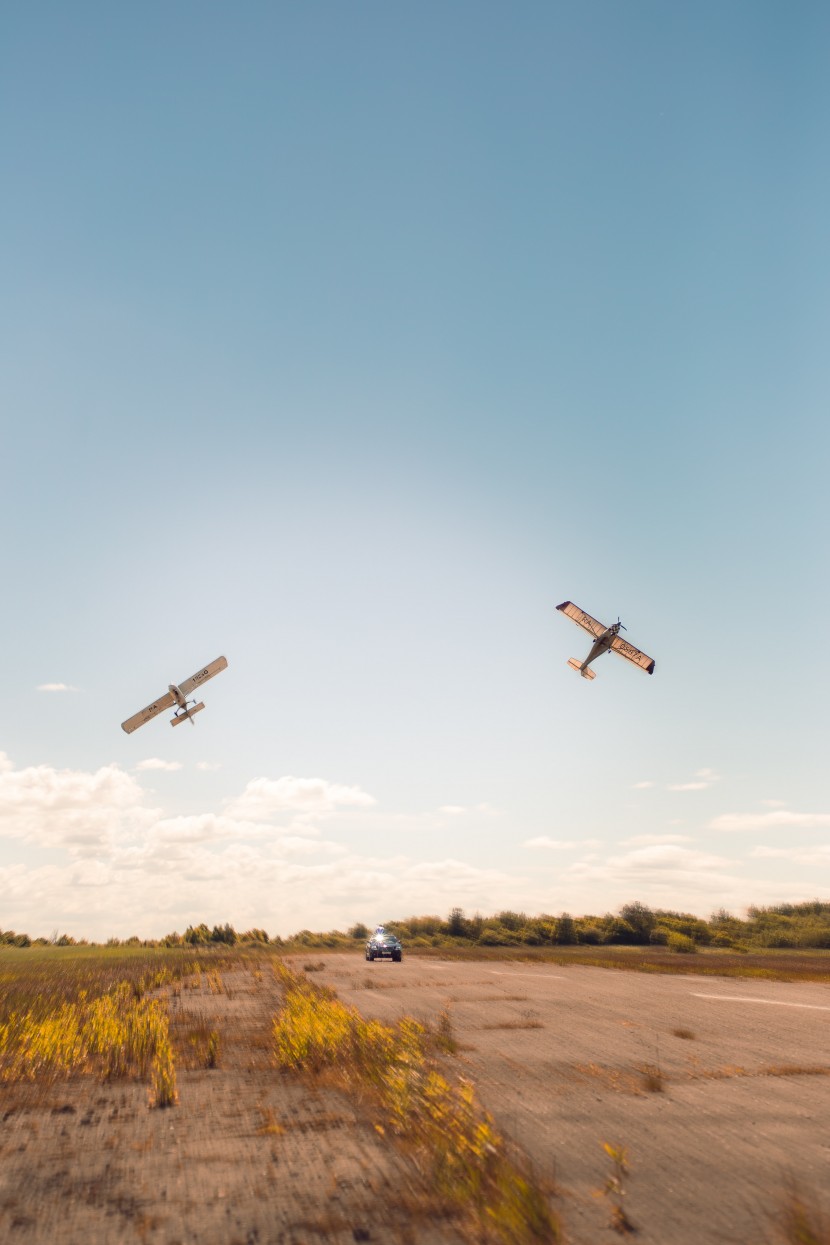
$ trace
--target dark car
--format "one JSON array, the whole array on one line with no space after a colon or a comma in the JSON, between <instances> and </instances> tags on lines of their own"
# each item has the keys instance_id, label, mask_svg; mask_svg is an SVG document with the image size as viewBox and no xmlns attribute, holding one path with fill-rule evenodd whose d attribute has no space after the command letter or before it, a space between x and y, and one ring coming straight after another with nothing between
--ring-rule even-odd
<instances>
[{"instance_id":1,"label":"dark car","mask_svg":"<svg viewBox=\"0 0 830 1245\"><path fill-rule=\"evenodd\" d=\"M399 940L392 934L384 932L375 934L366 942L365 957L367 961L373 961L377 958L387 957L397 962L402 960L402 946Z\"/></svg>"}]
</instances>

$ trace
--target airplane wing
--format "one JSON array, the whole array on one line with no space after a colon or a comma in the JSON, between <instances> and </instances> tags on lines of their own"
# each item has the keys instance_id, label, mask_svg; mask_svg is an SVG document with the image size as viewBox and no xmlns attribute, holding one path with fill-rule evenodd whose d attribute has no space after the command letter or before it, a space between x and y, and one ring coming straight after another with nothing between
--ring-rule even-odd
<instances>
[{"instance_id":1,"label":"airplane wing","mask_svg":"<svg viewBox=\"0 0 830 1245\"><path fill-rule=\"evenodd\" d=\"M562 612L587 631L596 639L606 630L604 626L573 603L568 600L555 607Z\"/></svg>"},{"instance_id":2,"label":"airplane wing","mask_svg":"<svg viewBox=\"0 0 830 1245\"><path fill-rule=\"evenodd\" d=\"M228 663L226 658L221 656L180 684L179 689L185 697L196 687L202 684L222 671L227 668Z\"/></svg>"},{"instance_id":3,"label":"airplane wing","mask_svg":"<svg viewBox=\"0 0 830 1245\"><path fill-rule=\"evenodd\" d=\"M628 660L650 674L654 672L656 662L617 634L611 642L611 650Z\"/></svg>"},{"instance_id":4,"label":"airplane wing","mask_svg":"<svg viewBox=\"0 0 830 1245\"><path fill-rule=\"evenodd\" d=\"M129 734L164 711L175 703L173 695L169 691L150 705L122 723L122 729Z\"/></svg>"}]
</instances>

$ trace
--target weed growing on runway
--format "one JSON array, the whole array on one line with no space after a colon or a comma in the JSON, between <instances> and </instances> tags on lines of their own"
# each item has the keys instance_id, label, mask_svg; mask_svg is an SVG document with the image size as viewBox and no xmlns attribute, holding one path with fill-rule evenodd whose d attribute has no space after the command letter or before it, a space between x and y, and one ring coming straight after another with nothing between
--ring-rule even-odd
<instances>
[{"instance_id":1,"label":"weed growing on runway","mask_svg":"<svg viewBox=\"0 0 830 1245\"><path fill-rule=\"evenodd\" d=\"M394 1026L363 1018L357 1010L342 1004L331 989L319 987L281 963L274 968L284 988L284 1006L274 1022L274 1041L278 1063L283 1067L318 1072L326 1069L352 1092L370 1092L385 1116L385 1128L430 1161L436 1185L444 1196L470 1209L489 1232L510 1245L537 1242L555 1243L561 1240L559 1224L549 1209L545 1195L529 1175L512 1160L489 1115L480 1107L470 1082L450 1083L438 1070L430 1053L438 1044L425 1027L406 1017Z\"/></svg>"},{"instance_id":2,"label":"weed growing on runway","mask_svg":"<svg viewBox=\"0 0 830 1245\"><path fill-rule=\"evenodd\" d=\"M634 1233L636 1229L630 1220L624 1206L624 1200L627 1194L626 1181L629 1172L627 1151L625 1147L605 1142L602 1147L611 1160L612 1167L601 1192L609 1199L611 1206L611 1226L622 1234Z\"/></svg>"},{"instance_id":3,"label":"weed growing on runway","mask_svg":"<svg viewBox=\"0 0 830 1245\"><path fill-rule=\"evenodd\" d=\"M215 1069L218 1065L220 1049L220 1040L219 1033L215 1030L211 1030L208 1040L205 1062L205 1066L210 1069Z\"/></svg>"},{"instance_id":4,"label":"weed growing on runway","mask_svg":"<svg viewBox=\"0 0 830 1245\"><path fill-rule=\"evenodd\" d=\"M651 1064L643 1064L639 1070L641 1075L642 1085L646 1092L652 1093L657 1092L663 1092L665 1085L665 1077L661 1070L657 1065Z\"/></svg>"},{"instance_id":5,"label":"weed growing on runway","mask_svg":"<svg viewBox=\"0 0 830 1245\"><path fill-rule=\"evenodd\" d=\"M445 1007L438 1015L433 1037L436 1048L443 1053L454 1054L458 1052L458 1043L453 1026L449 1007Z\"/></svg>"},{"instance_id":6,"label":"weed growing on runway","mask_svg":"<svg viewBox=\"0 0 830 1245\"><path fill-rule=\"evenodd\" d=\"M790 1181L783 1196L781 1212L775 1217L775 1226L780 1240L786 1245L830 1245L830 1227L826 1219L814 1204L809 1204L802 1190L795 1181Z\"/></svg>"},{"instance_id":7,"label":"weed growing on runway","mask_svg":"<svg viewBox=\"0 0 830 1245\"><path fill-rule=\"evenodd\" d=\"M209 970L205 975L208 986L212 994L221 994L224 990L222 978L218 970Z\"/></svg>"},{"instance_id":8,"label":"weed growing on runway","mask_svg":"<svg viewBox=\"0 0 830 1245\"><path fill-rule=\"evenodd\" d=\"M540 1029L544 1027L542 1023L537 1020L529 1019L523 1019L521 1020L498 1022L487 1024L480 1026L484 1030L523 1030Z\"/></svg>"}]
</instances>

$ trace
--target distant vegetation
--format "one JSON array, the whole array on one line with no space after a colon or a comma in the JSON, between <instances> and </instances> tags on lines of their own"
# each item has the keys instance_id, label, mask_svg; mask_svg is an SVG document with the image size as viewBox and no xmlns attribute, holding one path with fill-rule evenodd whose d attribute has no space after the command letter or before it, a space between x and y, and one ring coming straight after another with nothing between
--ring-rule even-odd
<instances>
[{"instance_id":1,"label":"distant vegetation","mask_svg":"<svg viewBox=\"0 0 830 1245\"><path fill-rule=\"evenodd\" d=\"M505 909L491 916L465 916L461 908L454 908L446 919L436 916L417 916L385 922L385 928L405 942L407 949L426 948L609 946L652 946L680 953L693 953L705 948L738 952L763 949L830 949L830 903L817 900L801 903L749 908L744 919L721 909L705 920L692 914L662 909L652 909L638 901L623 905L616 914L572 916L567 913L533 916ZM285 939L257 928L238 933L231 924L209 926L203 923L158 939L110 938L107 947L227 947L242 944L266 944L279 949L304 948L345 948L365 940L369 932L366 925L358 922L347 931L313 932L305 929ZM66 934L38 938L0 929L0 946L95 946Z\"/></svg>"},{"instance_id":2,"label":"distant vegetation","mask_svg":"<svg viewBox=\"0 0 830 1245\"><path fill-rule=\"evenodd\" d=\"M410 950L419 947L509 947L649 945L689 954L704 948L744 951L766 948L830 949L830 904L816 900L804 903L749 908L745 919L721 909L706 920L689 913L650 908L638 901L623 905L617 914L572 916L567 913L532 916L506 909L491 916L466 917L460 908L454 908L447 919L428 915L386 922L386 929L396 934ZM339 946L345 941L342 933L315 934L303 930L290 941L309 946ZM366 937L366 927L360 923L348 931L347 939L358 941Z\"/></svg>"}]
</instances>

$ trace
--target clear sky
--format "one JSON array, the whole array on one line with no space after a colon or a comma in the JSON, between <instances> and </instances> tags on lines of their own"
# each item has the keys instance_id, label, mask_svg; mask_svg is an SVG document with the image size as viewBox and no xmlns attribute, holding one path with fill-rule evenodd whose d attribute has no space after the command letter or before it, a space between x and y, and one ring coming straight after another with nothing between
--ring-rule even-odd
<instances>
[{"instance_id":1,"label":"clear sky","mask_svg":"<svg viewBox=\"0 0 830 1245\"><path fill-rule=\"evenodd\" d=\"M697 912L830 895L827 578L830 357L830 11L824 2L595 0L260 3L56 3L6 4L0 24L0 505L3 563L0 807L0 927L94 937L159 934L203 920L284 932L462 909L603 912L631 900ZM607 623L622 617L630 640L657 659L653 678L610 656L589 685L565 665L589 640L554 608L568 598ZM173 731L162 716L127 738L119 722L222 652L230 669L205 688L206 713Z\"/></svg>"}]
</instances>

